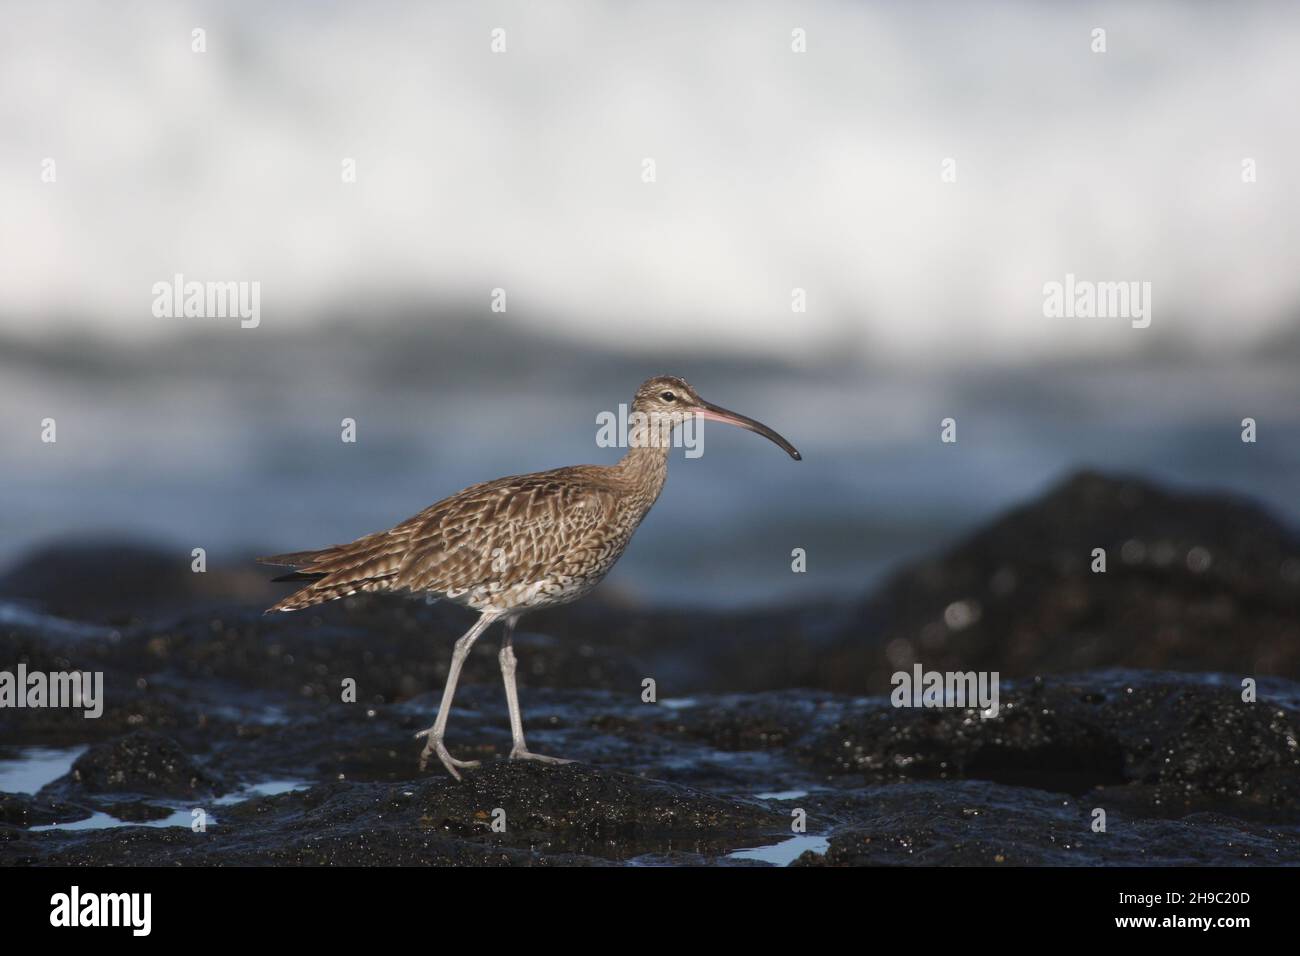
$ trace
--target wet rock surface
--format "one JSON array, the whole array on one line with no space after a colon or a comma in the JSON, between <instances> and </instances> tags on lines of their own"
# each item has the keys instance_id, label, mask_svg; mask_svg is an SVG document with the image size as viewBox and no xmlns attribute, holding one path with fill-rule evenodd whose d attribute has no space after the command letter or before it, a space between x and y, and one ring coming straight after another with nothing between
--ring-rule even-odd
<instances>
[{"instance_id":1,"label":"wet rock surface","mask_svg":"<svg viewBox=\"0 0 1300 956\"><path fill-rule=\"evenodd\" d=\"M162 735L148 731L138 731L128 735L95 745L79 757L73 765L67 789L76 789L89 794L121 792L164 796L187 797L220 793L223 788L207 773L196 765L174 741Z\"/></svg>"},{"instance_id":2,"label":"wet rock surface","mask_svg":"<svg viewBox=\"0 0 1300 956\"><path fill-rule=\"evenodd\" d=\"M261 601L176 602L132 592L137 611L65 601L57 618L39 600L49 555L0 614L0 669L103 671L105 702L98 720L71 709L0 709L0 862L2 864L766 865L957 864L1300 864L1300 687L1283 642L1297 636L1290 532L1262 522L1245 542L1224 531L1216 503L1155 502L1173 524L1122 531L1129 483L1084 475L937 560L914 567L866 604L735 615L644 612L589 603L525 621L516 641L525 722L531 749L575 760L560 766L513 761L493 631L474 647L446 738L453 755L484 761L458 784L440 768L419 772L416 734L433 720L453 641L473 618L458 607L397 599L350 599L307 613L265 617ZM909 651L928 668L1004 670L998 710L894 708L872 675L910 668ZM1068 512L1088 507L1124 551L1123 534L1211 551L1213 563L1142 563L1103 584L1059 563L1090 535ZM1039 537L1049 557L1015 566L1014 601L971 590L997 580L1013 544ZM1082 641L1087 662L1124 641L1155 645L1125 652L1153 662L1147 669L1070 665ZM855 662L826 679L812 663L818 653L849 654ZM944 613L975 594L979 614ZM1242 678L1258 680L1253 703L1243 700ZM656 680L657 701L642 700L647 676ZM1225 646L1205 649L1213 625ZM1262 516L1233 514L1234 529Z\"/></svg>"},{"instance_id":3,"label":"wet rock surface","mask_svg":"<svg viewBox=\"0 0 1300 956\"><path fill-rule=\"evenodd\" d=\"M23 793L0 793L0 825L21 828L65 822L71 822L89 817L91 811L46 797L36 797Z\"/></svg>"},{"instance_id":4,"label":"wet rock surface","mask_svg":"<svg viewBox=\"0 0 1300 956\"><path fill-rule=\"evenodd\" d=\"M971 781L959 781L947 784L917 783L872 788L858 792L863 810L859 820L834 830L825 853L805 852L793 862L800 866L920 865L1182 865L1295 864L1300 857L1300 828L1243 821L1226 814L1200 813L1169 820L1109 811L1104 833L1091 830L1095 800L1082 802L1062 795Z\"/></svg>"},{"instance_id":5,"label":"wet rock surface","mask_svg":"<svg viewBox=\"0 0 1300 956\"><path fill-rule=\"evenodd\" d=\"M440 769L419 773L414 731L428 722L436 694L382 706L284 699L277 718L239 720L220 703L156 691L185 760L164 749L178 784L194 779L234 781L230 795L144 792L154 781L139 772L139 732L93 748L95 773L136 783L141 793L97 792L99 778L71 771L29 797L7 795L0 807L0 863L603 864L635 862L758 864L746 850L777 863L781 846L812 834L829 844L797 858L801 865L880 863L1300 863L1300 685L1266 680L1252 705L1214 679L1110 671L1006 687L997 718L966 710L898 710L883 701L813 691L701 696L664 705L642 703L634 688L623 691L526 690L532 747L578 761L562 766L506 761L510 744L502 695L488 683L465 687L449 741L454 754L485 761L458 783ZM120 825L77 829L92 812ZM206 832L191 832L195 809L203 811ZM1106 813L1104 833L1092 830L1098 808ZM803 834L791 828L798 810L807 820Z\"/></svg>"},{"instance_id":6,"label":"wet rock surface","mask_svg":"<svg viewBox=\"0 0 1300 956\"><path fill-rule=\"evenodd\" d=\"M1300 535L1255 504L1223 495L1172 491L1141 480L1083 472L1065 481L1042 497L969 536L946 553L903 569L854 611L857 631L871 633L886 651L879 663L863 665L843 636L831 640L821 665L823 674L846 673L867 687L883 693L889 673L919 659L935 670L993 669L1012 677L1116 667L1300 676ZM1092 570L1103 557L1105 572Z\"/></svg>"}]
</instances>

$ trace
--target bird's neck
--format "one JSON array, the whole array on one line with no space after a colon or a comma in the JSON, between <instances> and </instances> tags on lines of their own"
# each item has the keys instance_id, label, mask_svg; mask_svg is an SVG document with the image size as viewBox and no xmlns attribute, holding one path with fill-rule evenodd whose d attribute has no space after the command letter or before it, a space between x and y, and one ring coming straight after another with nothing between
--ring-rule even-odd
<instances>
[{"instance_id":1,"label":"bird's neck","mask_svg":"<svg viewBox=\"0 0 1300 956\"><path fill-rule=\"evenodd\" d=\"M648 509L658 497L666 480L670 445L666 443L656 444L633 445L615 467L636 491L638 499L643 499L643 507Z\"/></svg>"}]
</instances>

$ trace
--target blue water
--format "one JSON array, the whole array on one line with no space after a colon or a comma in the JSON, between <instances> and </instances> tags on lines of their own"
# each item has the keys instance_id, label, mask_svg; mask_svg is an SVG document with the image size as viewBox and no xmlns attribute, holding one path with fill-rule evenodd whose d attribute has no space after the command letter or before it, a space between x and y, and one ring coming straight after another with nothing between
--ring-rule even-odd
<instances>
[{"instance_id":1,"label":"blue water","mask_svg":"<svg viewBox=\"0 0 1300 956\"><path fill-rule=\"evenodd\" d=\"M829 841L826 837L801 835L791 837L767 846L738 850L728 854L731 859L757 860L778 866L788 866L804 853L809 851L823 856L829 848Z\"/></svg>"},{"instance_id":2,"label":"blue water","mask_svg":"<svg viewBox=\"0 0 1300 956\"><path fill-rule=\"evenodd\" d=\"M193 810L195 806L204 808L206 826L216 826L218 822L209 806L228 806L256 797L274 795L308 787L308 782L294 779L263 781L246 786L218 798L198 799L190 805L181 805L165 798L159 798L154 802L173 811L167 816L147 821L124 821L102 811L96 811L84 819L62 823L32 826L31 831L100 829L121 826L172 827L191 827L194 821ZM26 748L12 758L0 760L0 793L25 793L32 794L70 772L75 761L88 748L80 746L67 748Z\"/></svg>"},{"instance_id":3,"label":"blue water","mask_svg":"<svg viewBox=\"0 0 1300 956\"><path fill-rule=\"evenodd\" d=\"M675 451L665 492L603 588L630 601L724 606L861 593L904 560L938 549L1081 467L1135 473L1183 487L1245 493L1300 524L1300 378L1287 360L1192 366L1164 361L1071 367L914 372L844 368L790 369L620 358L588 368L540 367L528 375L493 375L473 369L436 377L422 375L417 362L394 371L374 357L320 347L300 362L282 345L245 352L234 367L194 350L183 372L161 369L105 382L106 374L9 368L0 390L5 424L16 430L51 414L59 418L58 444L16 443L8 463L0 564L49 539L125 535L162 543L188 565L191 548L206 547L210 564L246 561L250 554L324 546L390 526L473 481L573 463L614 461L620 451L596 446L596 414L627 401L641 375L670 367L686 375L705 397L768 422L800 447L805 460L796 463L755 434L706 424L703 456L692 460ZM1257 443L1240 442L1240 420L1249 415L1260 422ZM957 443L940 442L940 420L957 419ZM357 443L339 440L344 417L357 420ZM806 572L792 570L793 550L806 552Z\"/></svg>"}]
</instances>

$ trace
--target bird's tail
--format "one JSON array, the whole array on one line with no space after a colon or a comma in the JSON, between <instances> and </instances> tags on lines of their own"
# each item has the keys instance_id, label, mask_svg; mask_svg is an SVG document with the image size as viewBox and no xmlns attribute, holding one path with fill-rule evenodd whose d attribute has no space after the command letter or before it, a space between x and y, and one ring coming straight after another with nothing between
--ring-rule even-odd
<instances>
[{"instance_id":1,"label":"bird's tail","mask_svg":"<svg viewBox=\"0 0 1300 956\"><path fill-rule=\"evenodd\" d=\"M376 543L385 537L381 534L366 537L347 545L338 545L319 550L295 552L256 558L260 563L291 567L298 570L272 579L276 582L309 582L306 586L285 597L267 609L266 613L298 610L364 591L383 590L396 569L396 562L378 560Z\"/></svg>"},{"instance_id":2,"label":"bird's tail","mask_svg":"<svg viewBox=\"0 0 1300 956\"><path fill-rule=\"evenodd\" d=\"M299 568L308 567L340 550L339 545L327 549L293 552L256 558L257 562L269 565Z\"/></svg>"},{"instance_id":3,"label":"bird's tail","mask_svg":"<svg viewBox=\"0 0 1300 956\"><path fill-rule=\"evenodd\" d=\"M285 582L311 582L309 585L285 597L267 609L265 613L296 610L324 602L340 595L331 593L318 587L330 573L319 566L338 558L343 551L343 546L335 546L327 549L295 552L260 557L256 559L259 563L299 569L272 579L272 583Z\"/></svg>"}]
</instances>

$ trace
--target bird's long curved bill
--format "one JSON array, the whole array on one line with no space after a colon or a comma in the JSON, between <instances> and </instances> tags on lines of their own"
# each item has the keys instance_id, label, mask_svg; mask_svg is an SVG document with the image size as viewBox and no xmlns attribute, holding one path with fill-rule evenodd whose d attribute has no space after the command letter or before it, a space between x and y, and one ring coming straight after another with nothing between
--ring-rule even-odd
<instances>
[{"instance_id":1,"label":"bird's long curved bill","mask_svg":"<svg viewBox=\"0 0 1300 956\"><path fill-rule=\"evenodd\" d=\"M801 454L793 445L777 432L756 420L701 400L697 406L696 411L702 418L738 426L756 433L768 439L783 449L795 460L801 460Z\"/></svg>"}]
</instances>

